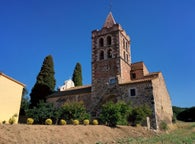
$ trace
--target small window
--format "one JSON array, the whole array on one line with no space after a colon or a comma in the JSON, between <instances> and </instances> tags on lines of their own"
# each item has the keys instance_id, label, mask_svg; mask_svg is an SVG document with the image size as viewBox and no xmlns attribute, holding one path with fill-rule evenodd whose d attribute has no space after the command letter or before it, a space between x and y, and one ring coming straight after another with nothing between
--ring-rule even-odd
<instances>
[{"instance_id":1,"label":"small window","mask_svg":"<svg viewBox=\"0 0 195 144\"><path fill-rule=\"evenodd\" d=\"M111 85L116 83L116 78L114 77L109 79L109 84Z\"/></svg>"},{"instance_id":2,"label":"small window","mask_svg":"<svg viewBox=\"0 0 195 144\"><path fill-rule=\"evenodd\" d=\"M136 77L136 73L132 73L131 75L132 79L135 79Z\"/></svg>"},{"instance_id":3,"label":"small window","mask_svg":"<svg viewBox=\"0 0 195 144\"><path fill-rule=\"evenodd\" d=\"M100 38L99 42L99 46L102 47L104 46L104 42L103 38Z\"/></svg>"},{"instance_id":4,"label":"small window","mask_svg":"<svg viewBox=\"0 0 195 144\"><path fill-rule=\"evenodd\" d=\"M130 89L130 96L136 96L136 89Z\"/></svg>"},{"instance_id":5,"label":"small window","mask_svg":"<svg viewBox=\"0 0 195 144\"><path fill-rule=\"evenodd\" d=\"M111 45L111 36L108 36L107 39L107 45Z\"/></svg>"}]
</instances>

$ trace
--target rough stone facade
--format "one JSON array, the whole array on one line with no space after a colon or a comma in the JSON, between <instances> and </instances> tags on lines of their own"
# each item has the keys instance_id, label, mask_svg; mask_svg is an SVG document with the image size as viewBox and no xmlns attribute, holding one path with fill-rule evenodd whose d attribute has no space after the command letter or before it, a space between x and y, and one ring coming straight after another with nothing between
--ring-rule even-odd
<instances>
[{"instance_id":1,"label":"rough stone facade","mask_svg":"<svg viewBox=\"0 0 195 144\"><path fill-rule=\"evenodd\" d=\"M92 31L92 86L86 86L71 88L62 92L58 92L53 94L48 97L47 101L55 104L56 106L60 106L64 103L68 101L83 101L88 111L91 113L93 117L97 117L99 114L101 105L109 101L118 102L116 101L122 100L127 102L131 102L132 106L140 106L145 104L149 106L153 112L150 121L151 127L155 129L159 129L160 121L166 121L167 123L171 123L173 114L172 109L171 102L166 86L164 79L161 72L150 73L147 69L143 62L131 63L130 42L130 38L122 28L119 24L116 23L111 13L110 12L101 30L96 30Z\"/></svg>"}]
</instances>

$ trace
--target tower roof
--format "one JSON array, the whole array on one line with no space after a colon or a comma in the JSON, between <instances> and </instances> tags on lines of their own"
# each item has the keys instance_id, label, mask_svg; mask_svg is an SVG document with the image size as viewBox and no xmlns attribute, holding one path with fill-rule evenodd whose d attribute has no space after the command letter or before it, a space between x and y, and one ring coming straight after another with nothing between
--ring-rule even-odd
<instances>
[{"instance_id":1,"label":"tower roof","mask_svg":"<svg viewBox=\"0 0 195 144\"><path fill-rule=\"evenodd\" d=\"M110 11L103 26L104 27L108 28L111 27L115 24L116 24L115 19L114 21L114 17L113 17L111 12Z\"/></svg>"}]
</instances>

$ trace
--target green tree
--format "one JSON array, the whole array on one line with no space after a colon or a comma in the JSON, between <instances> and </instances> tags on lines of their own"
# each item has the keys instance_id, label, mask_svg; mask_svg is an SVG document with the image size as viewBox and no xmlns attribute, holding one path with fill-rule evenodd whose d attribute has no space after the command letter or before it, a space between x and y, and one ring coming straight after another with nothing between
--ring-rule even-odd
<instances>
[{"instance_id":1,"label":"green tree","mask_svg":"<svg viewBox=\"0 0 195 144\"><path fill-rule=\"evenodd\" d=\"M177 119L182 121L189 122L195 122L195 105L194 107L188 108L185 110L181 112L177 115Z\"/></svg>"},{"instance_id":2,"label":"green tree","mask_svg":"<svg viewBox=\"0 0 195 144\"><path fill-rule=\"evenodd\" d=\"M53 59L51 55L48 55L44 60L40 71L37 77L37 80L30 94L31 100L31 107L36 106L40 100L46 101L46 96L47 96L53 92L55 87L56 81L54 75L55 74L54 70L54 66Z\"/></svg>"},{"instance_id":3,"label":"green tree","mask_svg":"<svg viewBox=\"0 0 195 144\"><path fill-rule=\"evenodd\" d=\"M80 63L77 63L74 70L72 77L73 83L74 81L75 86L82 86L82 68Z\"/></svg>"},{"instance_id":4,"label":"green tree","mask_svg":"<svg viewBox=\"0 0 195 144\"><path fill-rule=\"evenodd\" d=\"M27 93L28 93L26 88L27 87L23 88L22 97L20 109L20 111L19 115L21 115L25 116L25 109L26 111L29 107L30 102L29 101L29 97L27 97Z\"/></svg>"}]
</instances>

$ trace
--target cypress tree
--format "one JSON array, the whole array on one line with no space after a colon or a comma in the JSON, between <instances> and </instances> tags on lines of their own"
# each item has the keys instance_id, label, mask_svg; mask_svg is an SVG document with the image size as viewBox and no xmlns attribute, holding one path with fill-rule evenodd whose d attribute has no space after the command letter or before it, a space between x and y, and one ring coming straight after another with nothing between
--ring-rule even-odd
<instances>
[{"instance_id":1,"label":"cypress tree","mask_svg":"<svg viewBox=\"0 0 195 144\"><path fill-rule=\"evenodd\" d=\"M75 86L82 86L82 71L81 64L79 63L77 63L74 70L72 77L73 83L74 81Z\"/></svg>"},{"instance_id":2,"label":"cypress tree","mask_svg":"<svg viewBox=\"0 0 195 144\"><path fill-rule=\"evenodd\" d=\"M37 77L36 82L30 94L31 100L31 107L34 106L36 106L39 102L41 100L46 101L46 96L47 96L53 92L55 87L56 81L54 75L55 74L54 70L54 66L53 59L51 55L48 55L44 60L40 71Z\"/></svg>"}]
</instances>

